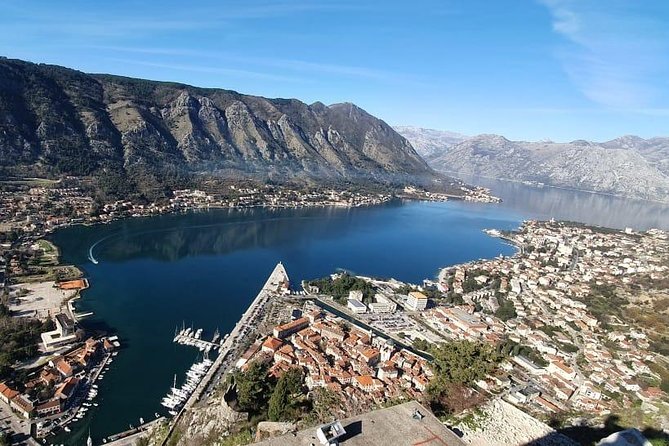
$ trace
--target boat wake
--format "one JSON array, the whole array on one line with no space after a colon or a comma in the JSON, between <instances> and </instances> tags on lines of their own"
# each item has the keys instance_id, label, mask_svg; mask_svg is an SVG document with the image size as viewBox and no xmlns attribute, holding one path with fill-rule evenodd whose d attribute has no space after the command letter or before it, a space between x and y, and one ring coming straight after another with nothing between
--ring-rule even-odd
<instances>
[{"instance_id":1,"label":"boat wake","mask_svg":"<svg viewBox=\"0 0 669 446\"><path fill-rule=\"evenodd\" d=\"M94 264L99 264L99 261L95 258L94 253L95 248L101 243L112 237L113 237L113 235L109 235L97 241L90 246L88 252L88 259Z\"/></svg>"}]
</instances>

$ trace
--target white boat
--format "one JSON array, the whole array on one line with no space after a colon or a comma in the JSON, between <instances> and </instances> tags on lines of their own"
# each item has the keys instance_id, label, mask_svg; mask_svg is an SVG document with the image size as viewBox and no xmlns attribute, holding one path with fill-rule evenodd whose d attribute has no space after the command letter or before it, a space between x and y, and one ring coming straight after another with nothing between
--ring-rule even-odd
<instances>
[{"instance_id":1,"label":"white boat","mask_svg":"<svg viewBox=\"0 0 669 446\"><path fill-rule=\"evenodd\" d=\"M174 409L177 405L177 403L170 400L168 401L163 400L161 403L161 405L169 409Z\"/></svg>"}]
</instances>

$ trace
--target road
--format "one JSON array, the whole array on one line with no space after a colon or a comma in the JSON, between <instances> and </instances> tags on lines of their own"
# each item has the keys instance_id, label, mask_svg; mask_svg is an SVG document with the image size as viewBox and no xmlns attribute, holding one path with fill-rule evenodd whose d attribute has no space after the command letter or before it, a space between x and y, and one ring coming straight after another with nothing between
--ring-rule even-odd
<instances>
[{"instance_id":1,"label":"road","mask_svg":"<svg viewBox=\"0 0 669 446\"><path fill-rule=\"evenodd\" d=\"M4 402L0 401L0 430L4 431L7 435L11 437L12 445L28 445L35 446L40 444L30 437L30 421L18 417L13 414L10 407Z\"/></svg>"}]
</instances>

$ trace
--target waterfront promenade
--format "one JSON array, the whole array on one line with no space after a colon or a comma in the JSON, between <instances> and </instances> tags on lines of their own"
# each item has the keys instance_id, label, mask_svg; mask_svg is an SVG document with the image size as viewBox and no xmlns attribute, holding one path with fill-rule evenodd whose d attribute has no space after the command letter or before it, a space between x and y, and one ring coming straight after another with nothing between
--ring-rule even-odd
<instances>
[{"instance_id":1,"label":"waterfront promenade","mask_svg":"<svg viewBox=\"0 0 669 446\"><path fill-rule=\"evenodd\" d=\"M255 326L255 322L261 315L262 310L273 295L280 294L289 281L287 273L283 265L279 262L256 297L244 313L220 348L220 352L214 363L180 411L171 422L169 431L161 445L166 444L184 413L195 405L213 382L219 374L221 368L228 358L236 353L240 354L236 350L243 344L243 340Z\"/></svg>"}]
</instances>

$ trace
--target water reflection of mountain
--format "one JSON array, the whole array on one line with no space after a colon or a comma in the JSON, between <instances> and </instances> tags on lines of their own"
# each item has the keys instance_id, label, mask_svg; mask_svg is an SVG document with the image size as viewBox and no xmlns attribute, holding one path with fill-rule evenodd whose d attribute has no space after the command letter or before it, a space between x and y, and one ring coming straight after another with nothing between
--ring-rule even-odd
<instances>
[{"instance_id":1,"label":"water reflection of mountain","mask_svg":"<svg viewBox=\"0 0 669 446\"><path fill-rule=\"evenodd\" d=\"M504 201L500 206L513 210L532 218L569 220L610 227L624 228L629 226L639 230L654 228L669 229L669 205L639 200L634 200L592 193L548 187L535 187L513 182L495 180L487 178L476 177L463 179L468 182L490 187L496 195L500 196Z\"/></svg>"},{"instance_id":2,"label":"water reflection of mountain","mask_svg":"<svg viewBox=\"0 0 669 446\"><path fill-rule=\"evenodd\" d=\"M293 245L315 239L336 238L346 231L351 229L351 224L342 224L342 219L355 220L355 216L363 212L374 212L374 209L330 209L309 209L285 211L276 211L255 209L246 212L232 211L217 211L206 213L196 213L173 221L178 225L170 226L170 219L161 222L157 225L147 220L145 225L133 225L126 227L99 248L98 252L106 261L125 260L132 258L147 257L164 261L172 261L190 256L223 254L245 249L270 248L289 244ZM314 219L318 219L318 224L314 224Z\"/></svg>"}]
</instances>

